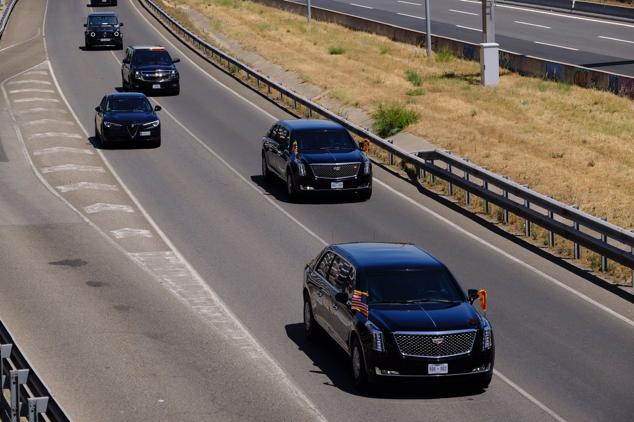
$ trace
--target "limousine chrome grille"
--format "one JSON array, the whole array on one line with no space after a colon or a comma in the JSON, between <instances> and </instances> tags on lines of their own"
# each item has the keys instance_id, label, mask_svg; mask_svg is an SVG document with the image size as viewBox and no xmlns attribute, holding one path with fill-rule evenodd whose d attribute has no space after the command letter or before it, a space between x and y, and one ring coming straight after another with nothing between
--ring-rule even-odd
<instances>
[{"instance_id":1,"label":"limousine chrome grille","mask_svg":"<svg viewBox=\"0 0 634 422\"><path fill-rule=\"evenodd\" d=\"M398 332L393 334L401 354L405 356L431 358L441 358L462 355L470 353L473 348L477 331L471 330L452 331L446 332Z\"/></svg>"},{"instance_id":2,"label":"limousine chrome grille","mask_svg":"<svg viewBox=\"0 0 634 422\"><path fill-rule=\"evenodd\" d=\"M311 167L315 177L325 179L332 179L351 178L357 176L362 163L355 162L357 163L345 163L323 164L312 164Z\"/></svg>"},{"instance_id":3,"label":"limousine chrome grille","mask_svg":"<svg viewBox=\"0 0 634 422\"><path fill-rule=\"evenodd\" d=\"M143 80L151 82L163 82L167 81L171 79L171 72L169 71L153 71L149 72L141 72L142 78Z\"/></svg>"}]
</instances>

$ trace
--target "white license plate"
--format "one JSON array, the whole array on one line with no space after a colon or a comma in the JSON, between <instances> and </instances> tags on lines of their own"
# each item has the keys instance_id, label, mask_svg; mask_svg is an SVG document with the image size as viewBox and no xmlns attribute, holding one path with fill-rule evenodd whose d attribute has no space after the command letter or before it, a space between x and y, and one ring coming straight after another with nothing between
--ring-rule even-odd
<instances>
[{"instance_id":1,"label":"white license plate","mask_svg":"<svg viewBox=\"0 0 634 422\"><path fill-rule=\"evenodd\" d=\"M151 132L149 131L141 131L140 134L140 136L150 136Z\"/></svg>"},{"instance_id":2,"label":"white license plate","mask_svg":"<svg viewBox=\"0 0 634 422\"><path fill-rule=\"evenodd\" d=\"M331 182L331 189L343 189L343 182Z\"/></svg>"},{"instance_id":3,"label":"white license plate","mask_svg":"<svg viewBox=\"0 0 634 422\"><path fill-rule=\"evenodd\" d=\"M110 41L112 40L109 38L102 38L99 40L103 42Z\"/></svg>"},{"instance_id":4,"label":"white license plate","mask_svg":"<svg viewBox=\"0 0 634 422\"><path fill-rule=\"evenodd\" d=\"M428 364L428 375L447 374L448 372L448 366L447 362L442 364Z\"/></svg>"},{"instance_id":5,"label":"white license plate","mask_svg":"<svg viewBox=\"0 0 634 422\"><path fill-rule=\"evenodd\" d=\"M154 89L160 89L161 87L161 85L159 84L153 84L152 87Z\"/></svg>"}]
</instances>

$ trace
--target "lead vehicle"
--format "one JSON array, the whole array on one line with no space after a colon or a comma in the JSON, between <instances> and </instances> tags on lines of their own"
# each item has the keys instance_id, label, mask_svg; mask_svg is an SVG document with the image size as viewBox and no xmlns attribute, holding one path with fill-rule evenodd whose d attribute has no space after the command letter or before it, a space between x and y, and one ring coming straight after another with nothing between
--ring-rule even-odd
<instances>
[{"instance_id":1,"label":"lead vehicle","mask_svg":"<svg viewBox=\"0 0 634 422\"><path fill-rule=\"evenodd\" d=\"M415 245L383 243L350 243L327 246L305 269L303 288L304 329L308 339L314 339L321 328L343 348L351 358L353 380L357 387L365 387L369 382L390 378L462 378L470 386L481 389L488 386L492 378L494 359L494 343L491 323L471 305L478 296L478 290L470 290L466 295L448 269L435 258Z\"/></svg>"}]
</instances>

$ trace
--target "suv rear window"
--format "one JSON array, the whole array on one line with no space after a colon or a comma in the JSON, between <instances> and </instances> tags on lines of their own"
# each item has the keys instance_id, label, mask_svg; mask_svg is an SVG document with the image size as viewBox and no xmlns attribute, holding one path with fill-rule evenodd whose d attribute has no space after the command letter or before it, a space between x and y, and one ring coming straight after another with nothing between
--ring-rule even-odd
<instances>
[{"instance_id":1,"label":"suv rear window","mask_svg":"<svg viewBox=\"0 0 634 422\"><path fill-rule=\"evenodd\" d=\"M134 52L133 59L133 64L138 65L171 65L172 61L170 56L168 52L164 50L138 50Z\"/></svg>"},{"instance_id":2,"label":"suv rear window","mask_svg":"<svg viewBox=\"0 0 634 422\"><path fill-rule=\"evenodd\" d=\"M298 131L293 133L293 141L297 140L300 151L344 150L353 150L357 148L357 146L346 130L336 130L329 129L331 130L310 130Z\"/></svg>"}]
</instances>

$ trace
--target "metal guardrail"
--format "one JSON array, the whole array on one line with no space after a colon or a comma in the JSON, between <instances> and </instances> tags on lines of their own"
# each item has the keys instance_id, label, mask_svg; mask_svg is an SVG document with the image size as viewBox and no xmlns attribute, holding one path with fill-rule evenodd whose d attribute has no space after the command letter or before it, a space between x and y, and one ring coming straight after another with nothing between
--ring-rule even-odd
<instances>
[{"instance_id":1,"label":"metal guardrail","mask_svg":"<svg viewBox=\"0 0 634 422\"><path fill-rule=\"evenodd\" d=\"M596 15L600 15L609 18L619 18L625 20L634 20L634 8L612 4L598 3L587 1L575 1L573 9L571 0L497 0L501 3L519 4L524 5L565 11L569 13L574 13Z\"/></svg>"},{"instance_id":2,"label":"metal guardrail","mask_svg":"<svg viewBox=\"0 0 634 422\"><path fill-rule=\"evenodd\" d=\"M3 11L2 15L0 18L0 38L1 38L3 34L10 15L14 7L18 0L11 0L11 1L6 7Z\"/></svg>"},{"instance_id":3,"label":"metal guardrail","mask_svg":"<svg viewBox=\"0 0 634 422\"><path fill-rule=\"evenodd\" d=\"M0 320L0 421L5 422L18 422L25 416L29 422L38 422L42 421L55 422L70 422L64 411L51 395L48 388L33 369L28 361L16 345L11 334ZM8 392L9 399L6 398Z\"/></svg>"},{"instance_id":4,"label":"metal guardrail","mask_svg":"<svg viewBox=\"0 0 634 422\"><path fill-rule=\"evenodd\" d=\"M296 115L300 115L299 111L303 107L309 117L321 117L341 124L358 137L369 140L374 146L387 153L391 164L396 156L407 164L414 167L419 175L426 174L443 179L451 189L456 186L464 190L467 196L471 194L481 198L487 210L491 203L524 219L527 233L530 233L530 225L535 224L549 231L551 240L555 234L574 242L576 251L582 246L602 256L603 264L609 259L632 269L634 274L634 234L622 228L555 200L471 163L448 152L439 150L413 155L395 146L386 140L284 87L210 44L186 28L152 0L137 0L173 34L199 55L231 75L244 84L277 103Z\"/></svg>"}]
</instances>

